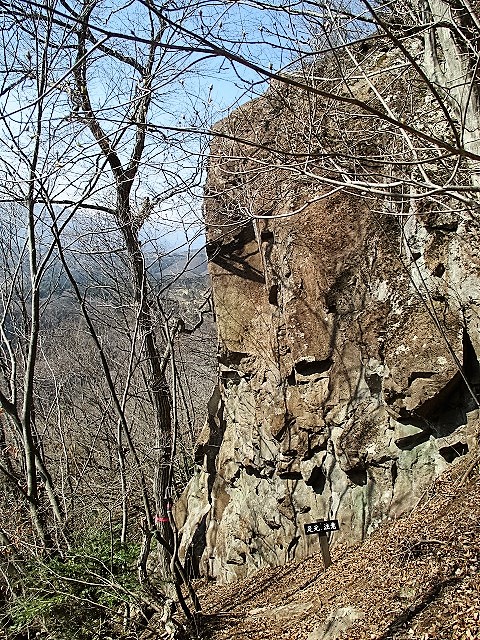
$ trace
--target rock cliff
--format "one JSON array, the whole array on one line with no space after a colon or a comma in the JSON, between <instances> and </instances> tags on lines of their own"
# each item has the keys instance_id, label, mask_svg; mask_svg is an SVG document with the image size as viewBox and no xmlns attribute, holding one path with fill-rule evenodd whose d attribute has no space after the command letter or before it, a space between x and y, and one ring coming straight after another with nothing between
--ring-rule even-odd
<instances>
[{"instance_id":1,"label":"rock cliff","mask_svg":"<svg viewBox=\"0 0 480 640\"><path fill-rule=\"evenodd\" d=\"M265 564L278 565L310 555L319 543L315 536L304 536L303 524L323 518L338 518L341 528L334 541L357 542L371 532L383 519L396 517L413 507L433 480L451 464L475 446L478 414L475 396L479 382L480 231L472 219L446 207L443 212L427 206L401 218L387 214L379 199L363 198L346 190L329 193L317 187L314 177L301 176L270 150L298 136L298 121L292 117L292 100L299 111L300 99L287 90L271 87L265 96L240 109L217 127L221 137L212 146L205 206L214 303L219 336L219 382L209 406L209 418L197 445L195 474L176 509L181 533L181 551L201 574L229 582Z\"/></svg>"}]
</instances>

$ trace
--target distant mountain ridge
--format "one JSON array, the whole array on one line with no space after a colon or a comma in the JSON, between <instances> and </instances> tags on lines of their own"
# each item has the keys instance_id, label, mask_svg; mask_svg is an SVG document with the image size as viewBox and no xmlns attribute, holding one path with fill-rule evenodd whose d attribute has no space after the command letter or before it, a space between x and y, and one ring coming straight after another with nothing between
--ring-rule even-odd
<instances>
[{"instance_id":1,"label":"distant mountain ridge","mask_svg":"<svg viewBox=\"0 0 480 640\"><path fill-rule=\"evenodd\" d=\"M203 277L208 275L208 261L205 249L203 248L193 251L175 251L164 256L160 256L155 268L150 265L149 272L153 275L160 275L164 278L175 277L179 276L183 278L188 278Z\"/></svg>"}]
</instances>

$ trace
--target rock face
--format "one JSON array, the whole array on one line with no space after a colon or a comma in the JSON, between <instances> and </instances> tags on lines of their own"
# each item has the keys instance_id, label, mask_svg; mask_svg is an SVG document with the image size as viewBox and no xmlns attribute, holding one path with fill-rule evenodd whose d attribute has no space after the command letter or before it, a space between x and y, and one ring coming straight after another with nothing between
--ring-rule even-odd
<instances>
[{"instance_id":1,"label":"rock face","mask_svg":"<svg viewBox=\"0 0 480 640\"><path fill-rule=\"evenodd\" d=\"M414 506L434 477L475 445L478 413L474 397L479 381L480 229L459 214L424 213L398 219L378 213L378 206L342 191L320 199L313 184L300 184L287 172L273 168L257 170L223 141L213 146L206 202L210 265L219 338L219 383L209 406L209 418L197 446L195 475L176 508L181 533L181 551L199 573L229 582L265 564L276 565L308 555L318 548L317 536L305 536L303 524L323 518L338 518L341 528L332 541L358 542L386 518L394 518ZM268 135L272 136L279 106L260 98L219 126L251 139L251 117L270 125ZM245 215L245 193L250 194L251 213L266 218L253 220Z\"/></svg>"}]
</instances>

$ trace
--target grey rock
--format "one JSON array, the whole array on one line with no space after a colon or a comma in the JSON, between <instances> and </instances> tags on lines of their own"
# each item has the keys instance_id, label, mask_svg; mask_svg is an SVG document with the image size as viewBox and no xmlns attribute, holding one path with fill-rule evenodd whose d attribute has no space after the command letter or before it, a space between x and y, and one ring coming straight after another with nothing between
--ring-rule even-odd
<instances>
[{"instance_id":1,"label":"grey rock","mask_svg":"<svg viewBox=\"0 0 480 640\"><path fill-rule=\"evenodd\" d=\"M307 636L307 640L337 640L340 634L347 631L353 624L355 622L363 617L363 613L356 609L350 606L346 606L338 609L331 614L330 615L325 622L319 625Z\"/></svg>"},{"instance_id":2,"label":"grey rock","mask_svg":"<svg viewBox=\"0 0 480 640\"><path fill-rule=\"evenodd\" d=\"M344 193L312 203L298 217L232 223L233 211L240 211L247 192L230 184L240 155L246 153L242 171L255 170L246 150L222 140L210 163L208 188L213 196L206 201L206 215L212 249L210 267L220 346L219 387L197 449L198 470L177 507L181 535L180 556L193 555L198 571L225 582L247 575L263 565L278 565L308 556L317 549L318 541L304 535L304 524L323 518L337 518L341 527L330 542L358 543L386 518L397 517L413 507L433 480L473 446L478 425L476 406L458 368L460 362L472 390L480 389L480 254L480 229L442 214L409 217L400 236L399 226L384 222L363 202ZM282 190L300 203L310 195L308 185L303 188L272 172L262 177L262 199L252 205L260 213L269 205L273 216L284 211L284 202L270 194ZM235 128L235 135L252 135L241 113L221 126ZM399 249L406 241L411 247L412 260L399 260ZM429 310L417 291L428 291Z\"/></svg>"}]
</instances>

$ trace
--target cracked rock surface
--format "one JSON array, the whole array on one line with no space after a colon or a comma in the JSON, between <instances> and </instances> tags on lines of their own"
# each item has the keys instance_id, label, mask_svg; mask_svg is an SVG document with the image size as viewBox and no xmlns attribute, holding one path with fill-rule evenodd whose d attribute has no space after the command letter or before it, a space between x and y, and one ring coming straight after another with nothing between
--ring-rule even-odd
<instances>
[{"instance_id":1,"label":"cracked rock surface","mask_svg":"<svg viewBox=\"0 0 480 640\"><path fill-rule=\"evenodd\" d=\"M266 565L275 566L310 556L318 540L304 534L304 524L327 517L340 521L339 542L352 544L360 541L386 519L398 517L413 507L434 479L473 448L478 427L476 405L472 397L479 385L480 230L469 220L441 214L411 215L400 225L396 219L379 214L377 206L342 192L314 201L315 185L295 183L286 171L272 169L257 175L254 162L239 144L223 139L213 145L205 203L213 294L219 337L219 382L209 406L209 417L197 445L195 474L175 510L181 534L180 551L198 573L228 583ZM248 139L252 119L274 122L278 111L262 99L242 108L218 127ZM270 215L266 220L245 216L246 204L254 215ZM283 217L287 210L303 208L300 215ZM264 135L273 136L274 124Z\"/></svg>"},{"instance_id":2,"label":"cracked rock surface","mask_svg":"<svg viewBox=\"0 0 480 640\"><path fill-rule=\"evenodd\" d=\"M235 583L222 586L205 581L197 585L204 613L206 637L216 640L242 640L247 637L262 640L459 640L479 638L480 625L480 547L479 543L480 485L478 466L471 466L474 456L468 454L433 483L414 509L399 519L386 521L363 543L353 548L332 539L332 565L325 571L318 550L310 557L298 563L291 562L282 567L265 568ZM461 482L470 467L470 478Z\"/></svg>"}]
</instances>

